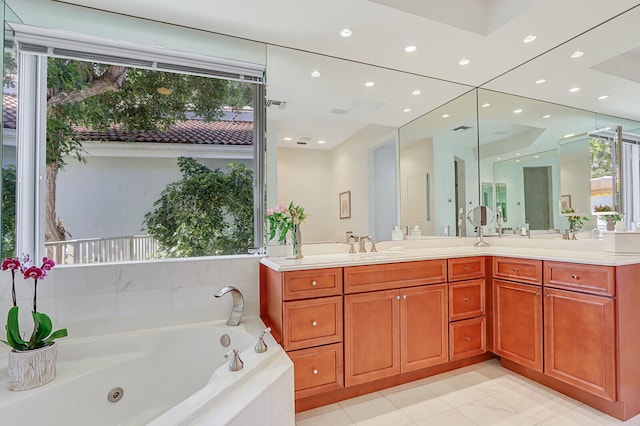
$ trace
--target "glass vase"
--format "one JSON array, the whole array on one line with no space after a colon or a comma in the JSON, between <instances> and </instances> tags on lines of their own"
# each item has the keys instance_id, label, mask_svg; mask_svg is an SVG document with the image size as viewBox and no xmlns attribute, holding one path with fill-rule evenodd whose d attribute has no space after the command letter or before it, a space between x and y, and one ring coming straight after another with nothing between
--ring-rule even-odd
<instances>
[{"instance_id":1,"label":"glass vase","mask_svg":"<svg viewBox=\"0 0 640 426\"><path fill-rule=\"evenodd\" d=\"M301 243L301 236L300 225L294 225L293 229L291 233L292 247L292 258L297 259L303 258Z\"/></svg>"}]
</instances>

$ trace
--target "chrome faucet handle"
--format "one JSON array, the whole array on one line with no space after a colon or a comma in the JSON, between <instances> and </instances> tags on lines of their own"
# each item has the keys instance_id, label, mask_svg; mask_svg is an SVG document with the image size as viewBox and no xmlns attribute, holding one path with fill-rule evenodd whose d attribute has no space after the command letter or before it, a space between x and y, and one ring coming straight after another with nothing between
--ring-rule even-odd
<instances>
[{"instance_id":1,"label":"chrome faucet handle","mask_svg":"<svg viewBox=\"0 0 640 426\"><path fill-rule=\"evenodd\" d=\"M354 246L355 242L353 241L349 242L351 243L347 243L351 246L350 247L348 254L355 254L356 252Z\"/></svg>"},{"instance_id":2,"label":"chrome faucet handle","mask_svg":"<svg viewBox=\"0 0 640 426\"><path fill-rule=\"evenodd\" d=\"M267 346L265 342L264 341L264 336L266 333L271 331L271 327L268 327L262 332L258 338L258 340L254 348L256 353L262 353L267 351Z\"/></svg>"},{"instance_id":3,"label":"chrome faucet handle","mask_svg":"<svg viewBox=\"0 0 640 426\"><path fill-rule=\"evenodd\" d=\"M370 252L377 252L376 245L374 245L378 242L374 241L371 241L371 247Z\"/></svg>"},{"instance_id":4,"label":"chrome faucet handle","mask_svg":"<svg viewBox=\"0 0 640 426\"><path fill-rule=\"evenodd\" d=\"M228 359L233 355L233 357L230 362L229 365L229 369L232 371L238 371L242 369L243 367L243 362L240 357L239 355L239 351L237 349L233 349L225 354L223 358Z\"/></svg>"}]
</instances>

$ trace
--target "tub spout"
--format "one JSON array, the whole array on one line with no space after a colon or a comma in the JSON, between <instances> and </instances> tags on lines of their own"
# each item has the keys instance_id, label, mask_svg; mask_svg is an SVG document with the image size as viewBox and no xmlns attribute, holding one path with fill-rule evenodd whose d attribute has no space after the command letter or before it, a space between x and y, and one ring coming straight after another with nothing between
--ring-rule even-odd
<instances>
[{"instance_id":1,"label":"tub spout","mask_svg":"<svg viewBox=\"0 0 640 426\"><path fill-rule=\"evenodd\" d=\"M233 297L233 306L232 311L226 324L232 326L238 326L243 315L244 307L244 300L242 295L239 290L232 286L226 286L219 290L214 296L217 298L221 297L227 293L231 292Z\"/></svg>"}]
</instances>

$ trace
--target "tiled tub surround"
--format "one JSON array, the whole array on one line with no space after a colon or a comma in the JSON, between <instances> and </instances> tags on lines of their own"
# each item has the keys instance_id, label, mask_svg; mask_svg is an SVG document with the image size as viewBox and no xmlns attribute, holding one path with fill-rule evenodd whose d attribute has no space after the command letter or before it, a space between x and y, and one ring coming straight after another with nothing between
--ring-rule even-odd
<instances>
[{"instance_id":1,"label":"tiled tub surround","mask_svg":"<svg viewBox=\"0 0 640 426\"><path fill-rule=\"evenodd\" d=\"M5 386L8 347L0 347L0 418L7 419L18 412L22 422L24 413L40 415L46 424L96 424L97 417L88 422L67 421L64 405L54 405L60 398L73 407L79 407L78 398L86 396L88 389L82 380L87 380L98 388L95 404L108 406L112 411L119 404L132 405L122 422L114 420L108 424L143 424L184 399L184 392L195 392L192 397L156 421L157 425L191 424L202 425L234 424L241 425L259 421L263 425L293 425L293 373L291 363L271 337L267 335L268 352L255 355L253 345L264 324L257 318L259 310L259 256L234 256L115 264L99 264L76 266L56 266L38 286L38 309L50 315L56 328L68 327L69 337L59 340L59 358L57 378L52 383L30 391L9 393ZM235 375L230 372L220 352L214 354L212 350L219 342L219 338L211 328L214 323L235 332L250 327L243 346L250 349L242 356L246 367ZM216 299L212 295L225 285L234 285L244 294L245 316L239 328L224 326L232 307L231 295ZM23 328L29 333L32 280L17 279L16 284ZM2 273L0 277L0 312L6 312L11 304L10 273ZM189 364L200 355L204 371L193 373L194 380L185 380L185 375L170 375L170 370ZM113 387L122 385L124 379L125 397L112 407L107 401L107 392ZM133 395L139 395L139 387L155 401L145 409L143 401L133 401ZM142 366L158 381L154 384L143 380ZM14 409L15 405L50 407L42 410ZM158 401L167 402L161 410L157 405ZM44 402L33 405L40 397Z\"/></svg>"},{"instance_id":2,"label":"tiled tub surround","mask_svg":"<svg viewBox=\"0 0 640 426\"><path fill-rule=\"evenodd\" d=\"M471 246L475 239L448 239L382 243L378 245L379 253L330 253L319 247L305 247L306 258L299 260L276 258L262 259L263 285L262 316L266 322L276 325L274 336L284 335L285 347L296 364L296 409L300 411L435 374L494 356L498 335L517 354L529 356L529 350L516 338L519 333L506 333L494 324L497 306L494 294L497 285L519 282L532 287L524 297L514 296L517 301L523 303L523 336L535 334L528 321L530 310L539 330L544 305L544 330L535 335L545 344L539 343L532 350L544 357L543 368L531 368L519 363L519 358L501 352L504 366L621 419L629 418L640 411L640 379L636 359L640 348L638 343L640 291L636 281L640 274L640 257L602 254L602 241L592 240L527 239L507 238L490 240L492 246L480 249ZM473 294L483 287L478 277L465 277L467 273L480 273L486 284L486 320L479 304L473 318L457 321L449 314L449 358L434 366L415 371L394 365L383 372L386 364L373 364L380 354L398 350L389 360L411 351L403 346L407 342L422 351L411 342L412 336L421 333L420 328L403 321L403 310L410 309L413 289L436 290L444 284L457 290ZM324 368L335 364L335 379L329 384L326 371L315 389L308 386L323 368L310 367L316 375L302 380L298 376L297 348L286 344L287 335L305 334L295 330L315 318L299 323L295 316L288 317L289 308L301 305L327 304L343 294L344 304L344 324L337 320L330 344L310 340L302 355L306 363L323 361ZM351 352L352 348L370 353L364 364L384 373L356 383L348 359L361 359L361 352ZM364 302L359 309L369 310L367 316L384 335L359 326L348 319L356 299ZM456 345L473 345L478 329L486 341L486 354L476 355L484 350L484 342L463 357L457 357ZM463 275L457 280L447 276L441 265L443 261ZM485 258L485 271L481 272L471 263L474 258ZM444 303L433 298L433 308L447 315ZM308 278L308 288L332 294L307 295L304 281ZM283 299L274 301L273 288L283 288ZM308 333L320 332L320 323L326 324L328 317L309 328ZM353 287L353 276L361 277L364 285L359 290ZM465 328L468 321L470 327L457 336L454 326ZM278 324L278 304L282 304L282 323ZM322 356L330 348L339 355ZM387 324L398 333L387 335ZM500 309L510 307L501 298ZM335 287L326 277L334 274ZM572 347L580 348L580 354L570 352ZM287 293L287 288L294 288L297 294ZM463 294L459 300L474 299ZM363 339L357 337L358 332L367 336Z\"/></svg>"}]
</instances>

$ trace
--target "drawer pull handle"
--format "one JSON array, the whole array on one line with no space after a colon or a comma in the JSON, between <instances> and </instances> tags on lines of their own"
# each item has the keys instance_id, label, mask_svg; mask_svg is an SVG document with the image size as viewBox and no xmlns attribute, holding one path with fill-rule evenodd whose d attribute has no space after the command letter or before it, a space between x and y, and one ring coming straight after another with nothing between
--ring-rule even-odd
<instances>
[{"instance_id":1,"label":"drawer pull handle","mask_svg":"<svg viewBox=\"0 0 640 426\"><path fill-rule=\"evenodd\" d=\"M467 336L466 335L465 339L468 343L469 342L471 341L471 337Z\"/></svg>"},{"instance_id":2,"label":"drawer pull handle","mask_svg":"<svg viewBox=\"0 0 640 426\"><path fill-rule=\"evenodd\" d=\"M313 369L313 374L316 375L320 372L316 369Z\"/></svg>"},{"instance_id":3,"label":"drawer pull handle","mask_svg":"<svg viewBox=\"0 0 640 426\"><path fill-rule=\"evenodd\" d=\"M317 285L317 281L315 280L314 280L311 282L312 286L316 286Z\"/></svg>"},{"instance_id":4,"label":"drawer pull handle","mask_svg":"<svg viewBox=\"0 0 640 426\"><path fill-rule=\"evenodd\" d=\"M575 280L579 278L578 277L576 274L572 274L571 277L571 278Z\"/></svg>"},{"instance_id":5,"label":"drawer pull handle","mask_svg":"<svg viewBox=\"0 0 640 426\"><path fill-rule=\"evenodd\" d=\"M311 323L313 327L316 327L318 325L317 321L312 321L312 323Z\"/></svg>"},{"instance_id":6,"label":"drawer pull handle","mask_svg":"<svg viewBox=\"0 0 640 426\"><path fill-rule=\"evenodd\" d=\"M469 297L465 297L464 300L466 302L470 302L470 298Z\"/></svg>"}]
</instances>

